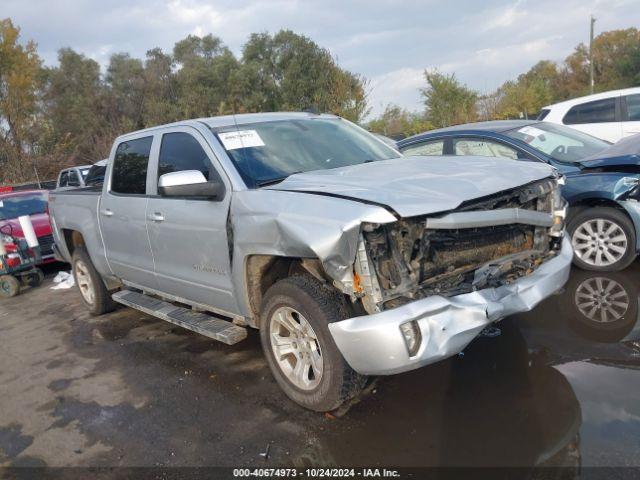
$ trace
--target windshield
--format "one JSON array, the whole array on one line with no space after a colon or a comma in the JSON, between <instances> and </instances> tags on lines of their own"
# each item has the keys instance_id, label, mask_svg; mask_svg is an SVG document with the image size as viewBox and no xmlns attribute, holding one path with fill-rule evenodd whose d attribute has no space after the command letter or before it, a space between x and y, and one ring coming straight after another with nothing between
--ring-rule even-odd
<instances>
[{"instance_id":1,"label":"windshield","mask_svg":"<svg viewBox=\"0 0 640 480\"><path fill-rule=\"evenodd\" d=\"M5 220L14 219L24 215L28 215L41 214L46 212L47 200L45 196L41 194L29 194L27 195L12 196L0 198L0 220Z\"/></svg>"},{"instance_id":2,"label":"windshield","mask_svg":"<svg viewBox=\"0 0 640 480\"><path fill-rule=\"evenodd\" d=\"M318 118L284 120L222 127L213 129L247 185L254 188L282 180L291 174L326 169L330 169L376 161L398 158L401 154L373 136L345 120L338 118L316 117Z\"/></svg>"},{"instance_id":3,"label":"windshield","mask_svg":"<svg viewBox=\"0 0 640 480\"><path fill-rule=\"evenodd\" d=\"M611 145L604 141L568 127L544 122L540 122L505 132L509 136L523 141L557 161L573 163L578 162L582 159L598 153Z\"/></svg>"}]
</instances>

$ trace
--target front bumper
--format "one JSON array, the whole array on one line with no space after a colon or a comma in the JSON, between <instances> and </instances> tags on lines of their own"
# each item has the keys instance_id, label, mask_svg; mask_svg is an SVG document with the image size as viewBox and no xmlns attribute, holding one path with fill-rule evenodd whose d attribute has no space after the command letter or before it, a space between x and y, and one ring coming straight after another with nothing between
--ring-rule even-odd
<instances>
[{"instance_id":1,"label":"front bumper","mask_svg":"<svg viewBox=\"0 0 640 480\"><path fill-rule=\"evenodd\" d=\"M394 309L371 315L352 318L330 324L329 329L338 348L350 366L359 373L367 375L387 375L411 370L447 358L460 352L488 325L509 315L530 310L543 300L561 288L568 280L573 254L570 241L565 237L559 254L541 265L531 274L518 280L511 284L447 298L439 296L433 296L415 301ZM399 325L409 321L416 321L421 332L422 340L416 355L411 358Z\"/></svg>"}]
</instances>

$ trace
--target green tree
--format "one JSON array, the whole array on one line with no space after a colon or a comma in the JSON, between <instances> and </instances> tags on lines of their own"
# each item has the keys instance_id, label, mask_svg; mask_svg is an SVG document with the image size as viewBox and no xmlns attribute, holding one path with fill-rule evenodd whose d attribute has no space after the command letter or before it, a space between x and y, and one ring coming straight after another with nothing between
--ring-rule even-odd
<instances>
[{"instance_id":1,"label":"green tree","mask_svg":"<svg viewBox=\"0 0 640 480\"><path fill-rule=\"evenodd\" d=\"M252 34L243 49L242 64L238 96L242 101L243 110L250 111L296 110L314 109L318 111L338 114L355 121L362 119L368 113L366 97L366 82L362 77L340 68L330 53L308 38L287 30L282 30L272 37L268 33Z\"/></svg>"},{"instance_id":2,"label":"green tree","mask_svg":"<svg viewBox=\"0 0 640 480\"><path fill-rule=\"evenodd\" d=\"M232 100L232 80L234 72L239 68L238 62L230 50L224 45L220 39L211 35L200 37L191 35L176 43L173 52L174 60L180 67L175 75L178 95L177 101L182 118L191 118L216 115L230 112L229 107Z\"/></svg>"},{"instance_id":3,"label":"green tree","mask_svg":"<svg viewBox=\"0 0 640 480\"><path fill-rule=\"evenodd\" d=\"M459 83L454 74L447 75L434 70L424 72L425 78L428 84L426 88L420 90L424 100L425 110L425 116L435 128L439 128L457 124L475 121L477 116L476 103L478 99L478 93Z\"/></svg>"},{"instance_id":4,"label":"green tree","mask_svg":"<svg viewBox=\"0 0 640 480\"><path fill-rule=\"evenodd\" d=\"M100 77L100 68L97 62L82 55L69 48L62 48L58 54L59 66L45 69L46 84L44 94L45 116L52 126L52 133L57 141L68 139L74 146L74 151L69 153L82 162L92 162L105 156L107 148L103 139L105 131L110 129L105 116L105 88Z\"/></svg>"},{"instance_id":5,"label":"green tree","mask_svg":"<svg viewBox=\"0 0 640 480\"><path fill-rule=\"evenodd\" d=\"M143 111L143 107L145 100L145 85L144 66L140 59L131 58L128 53L119 53L111 56L105 77L107 100L107 113L111 123L121 126L123 130L130 130L139 129L145 127Z\"/></svg>"},{"instance_id":6,"label":"green tree","mask_svg":"<svg viewBox=\"0 0 640 480\"><path fill-rule=\"evenodd\" d=\"M144 98L142 116L142 122L147 127L163 124L179 120L181 117L178 102L178 84L173 72L174 62L172 56L165 54L159 47L147 51L143 70L144 84Z\"/></svg>"}]
</instances>

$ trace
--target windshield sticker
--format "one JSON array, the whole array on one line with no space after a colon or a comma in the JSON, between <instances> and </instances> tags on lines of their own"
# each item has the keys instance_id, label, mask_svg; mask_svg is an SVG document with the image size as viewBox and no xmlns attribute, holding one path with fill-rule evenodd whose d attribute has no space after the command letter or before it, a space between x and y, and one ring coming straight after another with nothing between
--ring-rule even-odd
<instances>
[{"instance_id":1,"label":"windshield sticker","mask_svg":"<svg viewBox=\"0 0 640 480\"><path fill-rule=\"evenodd\" d=\"M538 137L543 136L547 133L545 131L531 126L526 126L518 130L518 132L534 137Z\"/></svg>"},{"instance_id":2,"label":"windshield sticker","mask_svg":"<svg viewBox=\"0 0 640 480\"><path fill-rule=\"evenodd\" d=\"M4 205L3 206L3 201L0 201L0 207L1 209Z\"/></svg>"},{"instance_id":3,"label":"windshield sticker","mask_svg":"<svg viewBox=\"0 0 640 480\"><path fill-rule=\"evenodd\" d=\"M238 131L219 133L218 135L226 150L232 150L241 148L258 147L265 145L258 133L254 130L244 130L242 131Z\"/></svg>"}]
</instances>

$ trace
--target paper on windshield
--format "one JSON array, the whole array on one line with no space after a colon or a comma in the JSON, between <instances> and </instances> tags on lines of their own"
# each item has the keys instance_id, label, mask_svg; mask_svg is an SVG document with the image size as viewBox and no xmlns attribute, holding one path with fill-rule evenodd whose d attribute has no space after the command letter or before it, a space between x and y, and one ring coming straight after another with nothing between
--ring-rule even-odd
<instances>
[{"instance_id":1,"label":"paper on windshield","mask_svg":"<svg viewBox=\"0 0 640 480\"><path fill-rule=\"evenodd\" d=\"M546 132L545 131L535 127L531 126L526 126L522 128L517 131L519 132L529 136L538 137L546 134Z\"/></svg>"},{"instance_id":2,"label":"paper on windshield","mask_svg":"<svg viewBox=\"0 0 640 480\"><path fill-rule=\"evenodd\" d=\"M0 208L4 207L3 206L3 201L0 201Z\"/></svg>"},{"instance_id":3,"label":"paper on windshield","mask_svg":"<svg viewBox=\"0 0 640 480\"><path fill-rule=\"evenodd\" d=\"M258 133L254 130L242 130L238 131L219 133L218 135L226 150L232 150L241 148L258 147L265 145Z\"/></svg>"}]
</instances>

